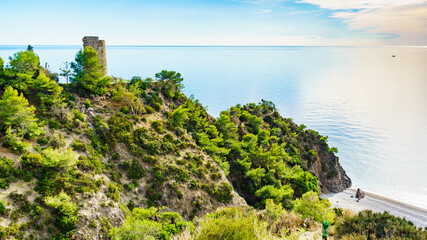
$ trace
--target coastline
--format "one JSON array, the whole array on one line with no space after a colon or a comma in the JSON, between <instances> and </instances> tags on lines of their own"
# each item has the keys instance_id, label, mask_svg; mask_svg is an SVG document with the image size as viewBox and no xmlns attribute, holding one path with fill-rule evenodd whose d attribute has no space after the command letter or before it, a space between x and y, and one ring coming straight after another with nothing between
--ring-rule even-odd
<instances>
[{"instance_id":1,"label":"coastline","mask_svg":"<svg viewBox=\"0 0 427 240\"><path fill-rule=\"evenodd\" d=\"M427 227L427 210L417 206L415 206L373 193L364 191L365 195L365 198L363 198L358 201L355 197L356 193L356 189L352 188L349 188L339 193L334 193L322 194L321 197L326 198L330 201L332 207L336 207L346 209L357 212L367 209L371 210L375 212L382 212L386 211L393 215L403 218L414 223L418 227Z\"/></svg>"}]
</instances>

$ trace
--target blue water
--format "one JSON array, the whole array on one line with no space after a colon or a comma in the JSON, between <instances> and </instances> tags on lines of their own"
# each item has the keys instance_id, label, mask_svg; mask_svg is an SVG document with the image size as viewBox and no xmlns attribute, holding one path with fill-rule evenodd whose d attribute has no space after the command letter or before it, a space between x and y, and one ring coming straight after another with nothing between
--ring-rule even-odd
<instances>
[{"instance_id":1,"label":"blue water","mask_svg":"<svg viewBox=\"0 0 427 240\"><path fill-rule=\"evenodd\" d=\"M427 208L427 48L401 47L358 48L352 47L155 47L133 46L111 46L107 48L108 74L129 79L133 76L154 77L155 73L165 69L178 71L183 75L185 87L184 92L188 95L192 94L206 106L210 114L218 116L220 111L240 103L258 102L262 99L273 101L283 116L293 118L295 122L329 136L329 145L338 147L340 162L353 181L353 186L382 195L422 207ZM58 71L60 65L65 61L72 61L80 46L35 46L34 50L40 57L42 66L47 62L51 71ZM16 51L25 49L25 46L0 46L0 56L5 60Z\"/></svg>"}]
</instances>

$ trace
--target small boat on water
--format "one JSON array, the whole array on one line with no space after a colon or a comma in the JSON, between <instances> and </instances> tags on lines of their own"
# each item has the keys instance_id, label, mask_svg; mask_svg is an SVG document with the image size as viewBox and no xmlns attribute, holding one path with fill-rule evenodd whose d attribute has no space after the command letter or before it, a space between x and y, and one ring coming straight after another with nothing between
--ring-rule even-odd
<instances>
[{"instance_id":1,"label":"small boat on water","mask_svg":"<svg viewBox=\"0 0 427 240\"><path fill-rule=\"evenodd\" d=\"M393 55L392 55L393 58L397 56Z\"/></svg>"}]
</instances>

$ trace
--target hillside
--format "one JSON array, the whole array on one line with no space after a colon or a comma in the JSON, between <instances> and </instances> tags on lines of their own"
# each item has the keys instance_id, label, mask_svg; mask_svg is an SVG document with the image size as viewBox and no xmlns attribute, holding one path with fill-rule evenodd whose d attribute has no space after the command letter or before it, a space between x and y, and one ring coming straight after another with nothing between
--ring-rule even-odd
<instances>
[{"instance_id":1,"label":"hillside","mask_svg":"<svg viewBox=\"0 0 427 240\"><path fill-rule=\"evenodd\" d=\"M219 118L213 118L197 100L182 93L183 79L179 73L165 70L155 75L156 80L134 77L129 82L104 76L96 54L89 47L77 54L71 84L58 84L56 75L39 66L38 56L30 50L16 53L6 68L0 58L0 133L2 145L0 151L0 238L5 239L113 239L128 228L149 229L160 232L158 239L169 239L172 235L194 228L192 220L196 223L218 209L239 209L249 220L258 213L250 207L261 210L269 206L286 215L283 209L298 209L309 195L322 207L327 209L329 202L316 198L319 193L342 191L352 184L335 155L337 150L328 146L327 139L316 132L297 125L290 119L281 117L273 103L263 100L258 104L238 105L222 112ZM315 221L335 218L330 208ZM295 215L295 229L306 222Z\"/></svg>"}]
</instances>

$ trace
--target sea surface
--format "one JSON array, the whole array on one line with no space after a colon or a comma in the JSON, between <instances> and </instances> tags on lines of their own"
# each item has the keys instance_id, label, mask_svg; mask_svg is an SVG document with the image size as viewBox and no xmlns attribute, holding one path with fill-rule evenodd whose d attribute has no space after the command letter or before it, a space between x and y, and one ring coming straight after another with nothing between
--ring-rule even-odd
<instances>
[{"instance_id":1,"label":"sea surface","mask_svg":"<svg viewBox=\"0 0 427 240\"><path fill-rule=\"evenodd\" d=\"M283 116L292 118L298 124L304 124L309 128L329 137L329 145L338 147L341 164L353 182L353 187L372 192L427 209L427 47L242 47L108 46L107 51L108 70L110 75L129 79L133 76L152 77L163 69L178 71L183 75L186 95L193 94L208 110L211 115L217 117L221 111L240 103L258 102L262 99L273 101ZM80 46L34 46L34 51L40 56L41 64L53 71L58 71L63 62L73 60ZM0 46L0 55L7 63L7 57L20 50L24 50L27 46Z\"/></svg>"}]
</instances>

